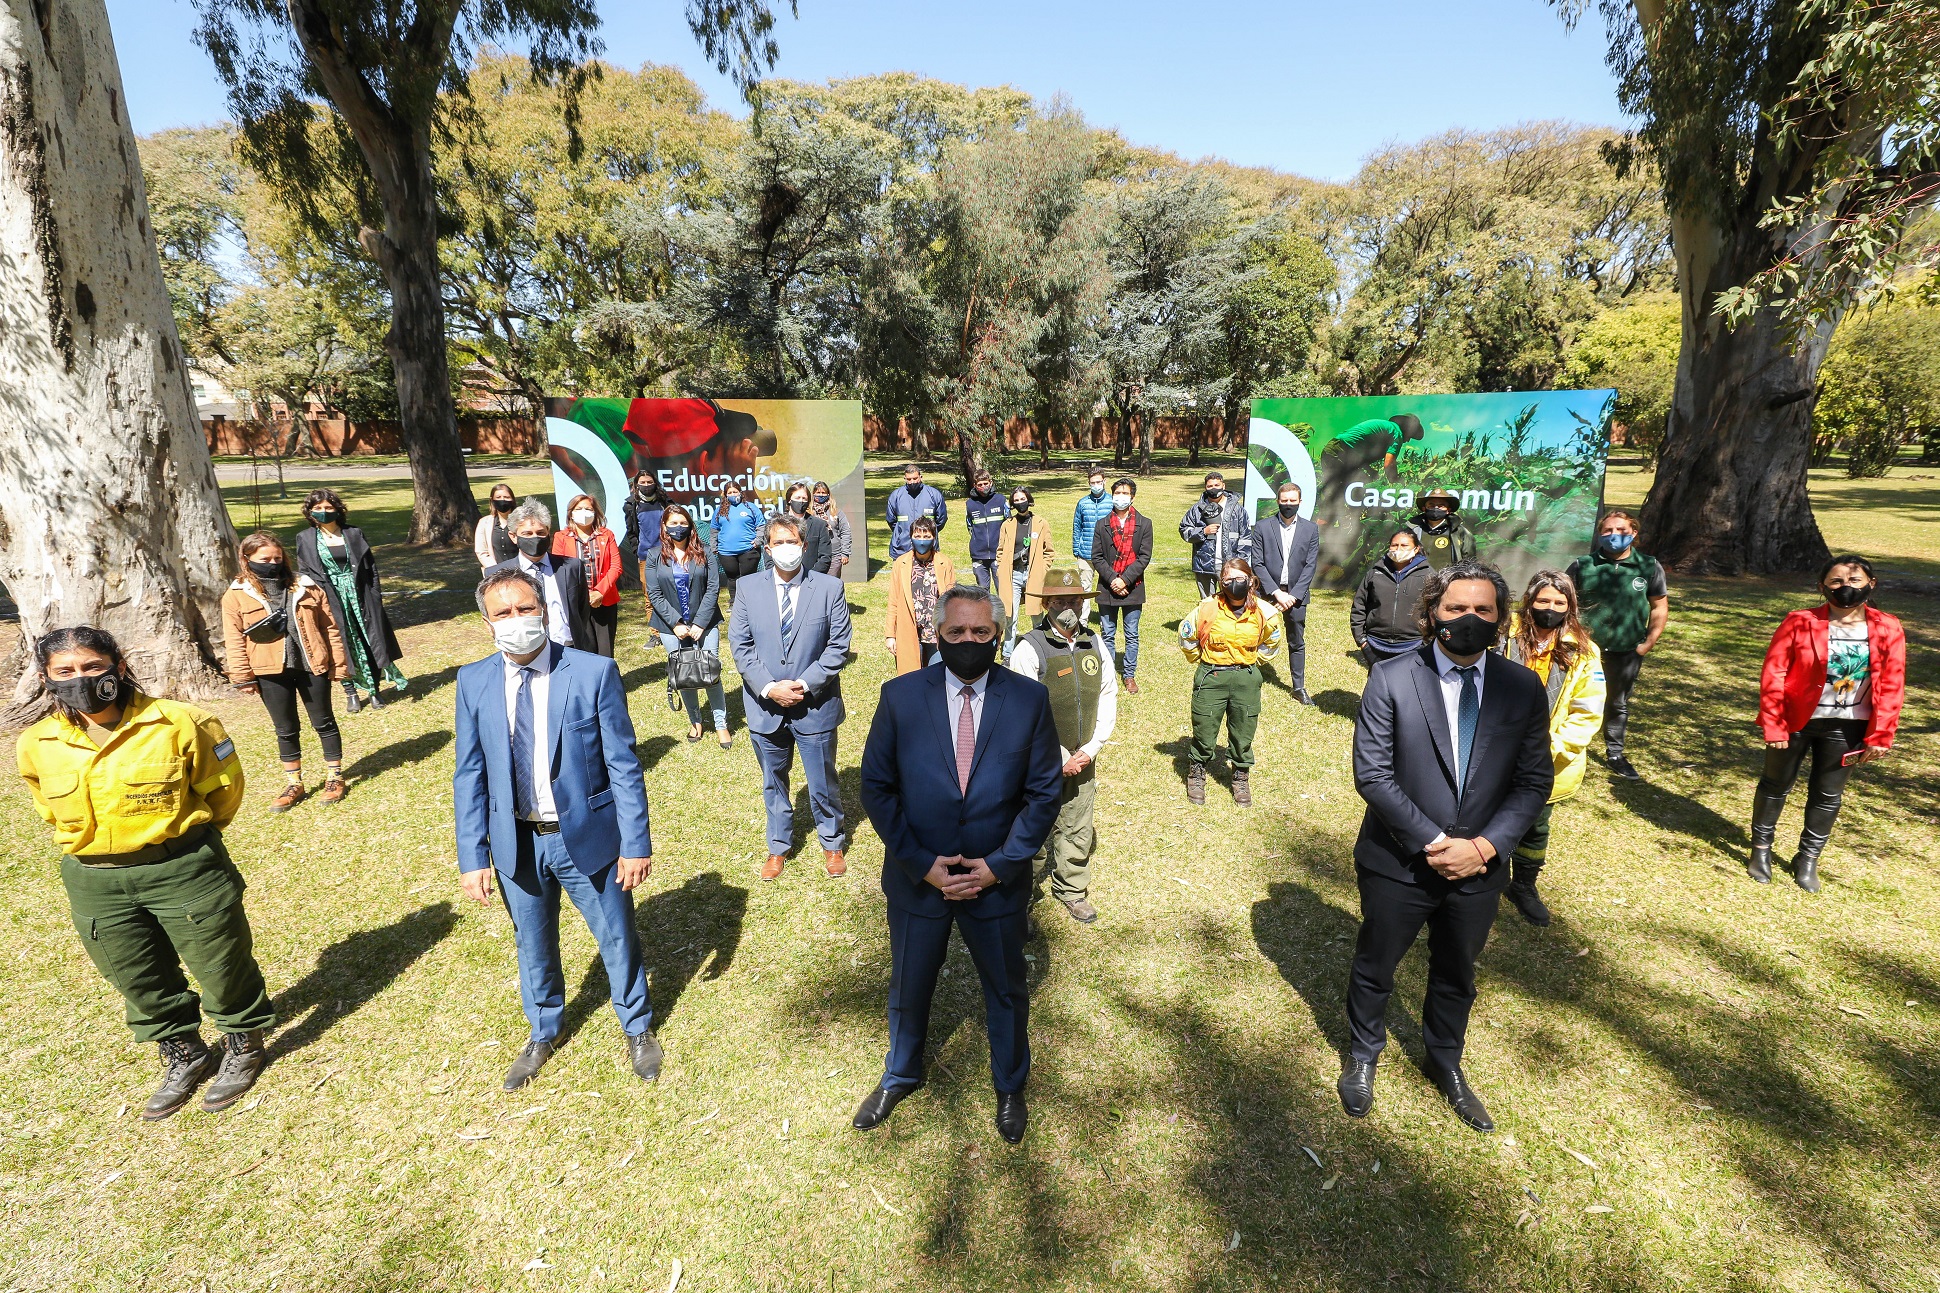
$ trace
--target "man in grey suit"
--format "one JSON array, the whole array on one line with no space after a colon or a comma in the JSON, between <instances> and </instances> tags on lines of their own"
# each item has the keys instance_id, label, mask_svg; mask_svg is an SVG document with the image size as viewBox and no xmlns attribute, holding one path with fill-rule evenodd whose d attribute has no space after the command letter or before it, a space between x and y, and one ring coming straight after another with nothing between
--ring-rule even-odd
<instances>
[{"instance_id":1,"label":"man in grey suit","mask_svg":"<svg viewBox=\"0 0 1940 1293\"><path fill-rule=\"evenodd\" d=\"M779 878L794 844L793 805L789 781L795 750L799 747L827 875L835 878L846 874L846 825L836 768L837 731L845 716L839 673L847 662L852 627L841 579L804 568L803 526L795 516L781 513L768 521L765 543L770 566L737 580L729 633L732 656L742 679L747 726L763 776L769 854L760 876L766 882Z\"/></svg>"},{"instance_id":2,"label":"man in grey suit","mask_svg":"<svg viewBox=\"0 0 1940 1293\"><path fill-rule=\"evenodd\" d=\"M1304 625L1319 553L1319 528L1313 521L1300 515L1302 498L1300 485L1289 483L1279 487L1277 514L1259 520L1253 532L1251 561L1259 581L1262 600L1274 606L1282 614L1289 681L1295 697L1303 706L1315 704L1307 692L1305 672Z\"/></svg>"},{"instance_id":3,"label":"man in grey suit","mask_svg":"<svg viewBox=\"0 0 1940 1293\"><path fill-rule=\"evenodd\" d=\"M1510 596L1502 576L1487 565L1460 561L1432 574L1423 590L1422 647L1375 664L1364 689L1353 744L1354 782L1368 807L1353 851L1363 914L1347 988L1351 1046L1337 1090L1349 1116L1365 1116L1373 1102L1374 1067L1386 1040L1385 1011L1397 966L1425 924L1428 931L1427 990L1420 1018L1427 1074L1463 1121L1480 1132L1495 1126L1460 1068L1467 1024L1476 993L1474 967L1488 937L1509 872L1507 861L1548 799L1553 784L1547 692L1535 672L1491 651L1508 617Z\"/></svg>"}]
</instances>

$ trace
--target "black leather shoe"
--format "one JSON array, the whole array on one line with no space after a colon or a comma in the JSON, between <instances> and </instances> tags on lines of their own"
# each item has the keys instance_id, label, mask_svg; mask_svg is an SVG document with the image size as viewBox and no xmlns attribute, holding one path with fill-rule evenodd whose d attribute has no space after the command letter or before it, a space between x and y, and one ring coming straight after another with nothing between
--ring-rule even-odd
<instances>
[{"instance_id":1,"label":"black leather shoe","mask_svg":"<svg viewBox=\"0 0 1940 1293\"><path fill-rule=\"evenodd\" d=\"M1428 1075L1461 1120L1477 1131L1486 1133L1495 1131L1495 1125L1482 1102L1470 1086L1459 1067L1429 1070Z\"/></svg>"},{"instance_id":2,"label":"black leather shoe","mask_svg":"<svg viewBox=\"0 0 1940 1293\"><path fill-rule=\"evenodd\" d=\"M503 1089L509 1091L518 1089L531 1082L543 1066L555 1054L552 1042L535 1040L528 1042L508 1070L503 1081Z\"/></svg>"},{"instance_id":3,"label":"black leather shoe","mask_svg":"<svg viewBox=\"0 0 1940 1293\"><path fill-rule=\"evenodd\" d=\"M202 1108L210 1112L219 1112L231 1106L252 1088L267 1062L267 1055L263 1030L257 1029L242 1033L225 1034L223 1038L221 1066L215 1077L203 1091Z\"/></svg>"},{"instance_id":4,"label":"black leather shoe","mask_svg":"<svg viewBox=\"0 0 1940 1293\"><path fill-rule=\"evenodd\" d=\"M995 1121L997 1129L1006 1142L1016 1144L1022 1140L1026 1130L1028 1118L1025 1099L1021 1093L1007 1093L999 1092L996 1098L997 1102Z\"/></svg>"},{"instance_id":5,"label":"black leather shoe","mask_svg":"<svg viewBox=\"0 0 1940 1293\"><path fill-rule=\"evenodd\" d=\"M1294 695L1295 700L1300 704L1304 706L1314 706L1316 703L1305 688L1300 688L1295 690Z\"/></svg>"},{"instance_id":6,"label":"black leather shoe","mask_svg":"<svg viewBox=\"0 0 1940 1293\"><path fill-rule=\"evenodd\" d=\"M1349 1060L1336 1085L1344 1110L1350 1117L1359 1118L1366 1116L1371 1109L1374 1099L1373 1087L1376 1067L1374 1062Z\"/></svg>"},{"instance_id":7,"label":"black leather shoe","mask_svg":"<svg viewBox=\"0 0 1940 1293\"><path fill-rule=\"evenodd\" d=\"M1622 753L1608 754L1607 765L1611 773L1621 778L1634 781L1642 779L1641 775Z\"/></svg>"},{"instance_id":8,"label":"black leather shoe","mask_svg":"<svg viewBox=\"0 0 1940 1293\"><path fill-rule=\"evenodd\" d=\"M198 1087L216 1073L222 1057L206 1045L197 1033L162 1039L157 1045L165 1067L164 1079L139 1113L142 1120L157 1120L171 1116L190 1100Z\"/></svg>"},{"instance_id":9,"label":"black leather shoe","mask_svg":"<svg viewBox=\"0 0 1940 1293\"><path fill-rule=\"evenodd\" d=\"M631 1066L638 1077L647 1082L657 1081L663 1061L662 1047L653 1033L648 1031L628 1038L628 1049Z\"/></svg>"},{"instance_id":10,"label":"black leather shoe","mask_svg":"<svg viewBox=\"0 0 1940 1293\"><path fill-rule=\"evenodd\" d=\"M1552 921L1551 914L1537 892L1533 883L1512 880L1508 888L1508 895L1512 903L1530 924L1540 927L1548 927Z\"/></svg>"},{"instance_id":11,"label":"black leather shoe","mask_svg":"<svg viewBox=\"0 0 1940 1293\"><path fill-rule=\"evenodd\" d=\"M854 1117L852 1125L859 1131L871 1130L884 1122L899 1103L918 1088L894 1089L879 1086L864 1099Z\"/></svg>"}]
</instances>

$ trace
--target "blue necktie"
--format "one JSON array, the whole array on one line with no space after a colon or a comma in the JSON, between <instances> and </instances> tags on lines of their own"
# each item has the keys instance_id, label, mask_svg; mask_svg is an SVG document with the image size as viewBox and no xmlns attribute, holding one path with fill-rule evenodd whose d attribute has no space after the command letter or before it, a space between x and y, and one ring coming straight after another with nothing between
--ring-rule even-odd
<instances>
[{"instance_id":1,"label":"blue necktie","mask_svg":"<svg viewBox=\"0 0 1940 1293\"><path fill-rule=\"evenodd\" d=\"M1471 754L1479 718L1479 696L1476 684L1477 666L1458 667L1456 671L1461 678L1461 689L1458 708L1458 797L1465 787Z\"/></svg>"},{"instance_id":2,"label":"blue necktie","mask_svg":"<svg viewBox=\"0 0 1940 1293\"><path fill-rule=\"evenodd\" d=\"M519 685L515 702L515 714L511 742L512 772L515 813L520 819L530 819L536 815L536 793L533 781L535 730L531 682L534 672L530 667L521 667Z\"/></svg>"},{"instance_id":3,"label":"blue necktie","mask_svg":"<svg viewBox=\"0 0 1940 1293\"><path fill-rule=\"evenodd\" d=\"M794 588L792 582L783 588L780 621L781 640L785 653L790 645L794 623Z\"/></svg>"}]
</instances>

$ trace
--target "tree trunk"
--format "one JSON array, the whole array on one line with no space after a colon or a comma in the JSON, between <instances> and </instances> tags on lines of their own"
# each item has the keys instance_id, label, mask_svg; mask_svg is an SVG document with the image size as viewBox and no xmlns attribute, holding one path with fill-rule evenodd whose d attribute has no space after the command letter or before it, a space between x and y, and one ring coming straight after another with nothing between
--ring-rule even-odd
<instances>
[{"instance_id":1,"label":"tree trunk","mask_svg":"<svg viewBox=\"0 0 1940 1293\"><path fill-rule=\"evenodd\" d=\"M958 430L957 435L959 466L966 493L970 484L986 465L981 438L970 431Z\"/></svg>"},{"instance_id":2,"label":"tree trunk","mask_svg":"<svg viewBox=\"0 0 1940 1293\"><path fill-rule=\"evenodd\" d=\"M907 419L906 424L909 428L912 458L919 461L927 461L932 457L929 443L927 422L921 417Z\"/></svg>"},{"instance_id":3,"label":"tree trunk","mask_svg":"<svg viewBox=\"0 0 1940 1293\"><path fill-rule=\"evenodd\" d=\"M1196 468L1200 465L1200 456L1205 427L1208 419L1202 415L1196 415L1192 419L1188 445L1189 451L1188 466Z\"/></svg>"},{"instance_id":4,"label":"tree trunk","mask_svg":"<svg viewBox=\"0 0 1940 1293\"><path fill-rule=\"evenodd\" d=\"M1812 512L1807 484L1816 380L1837 320L1791 340L1769 310L1732 329L1711 312L1718 291L1744 283L1779 254L1752 214L1735 236L1706 218L1674 217L1673 226L1683 304L1683 336L1673 406L1655 478L1644 507L1641 543L1665 564L1683 573L1717 575L1788 573L1816 569L1829 553Z\"/></svg>"},{"instance_id":5,"label":"tree trunk","mask_svg":"<svg viewBox=\"0 0 1940 1293\"><path fill-rule=\"evenodd\" d=\"M1034 419L1035 438L1038 449L1040 471L1048 471L1051 464L1051 422L1047 419Z\"/></svg>"},{"instance_id":6,"label":"tree trunk","mask_svg":"<svg viewBox=\"0 0 1940 1293\"><path fill-rule=\"evenodd\" d=\"M113 633L145 688L157 695L200 696L218 687L213 640L221 596L233 571L233 538L193 399L149 224L147 201L103 0L63 0L50 11L44 0L0 0L0 248L0 485L0 574L19 610L24 645L50 628L91 624ZM26 669L12 692L16 704L33 699L38 675Z\"/></svg>"},{"instance_id":7,"label":"tree trunk","mask_svg":"<svg viewBox=\"0 0 1940 1293\"><path fill-rule=\"evenodd\" d=\"M1150 476L1153 470L1152 463L1153 444L1155 433L1156 415L1146 411L1140 415L1138 430L1139 457L1136 473L1141 476Z\"/></svg>"}]
</instances>

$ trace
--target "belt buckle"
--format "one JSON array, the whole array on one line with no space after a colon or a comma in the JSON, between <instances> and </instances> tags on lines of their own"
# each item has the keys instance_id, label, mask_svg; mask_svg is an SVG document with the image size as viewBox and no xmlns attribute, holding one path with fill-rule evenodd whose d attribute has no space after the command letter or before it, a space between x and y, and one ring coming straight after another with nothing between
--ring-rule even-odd
<instances>
[{"instance_id":1,"label":"belt buckle","mask_svg":"<svg viewBox=\"0 0 1940 1293\"><path fill-rule=\"evenodd\" d=\"M532 825L535 835L553 835L559 833L560 827L558 821L534 821Z\"/></svg>"}]
</instances>

